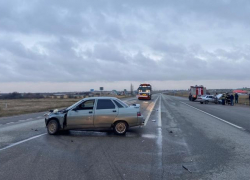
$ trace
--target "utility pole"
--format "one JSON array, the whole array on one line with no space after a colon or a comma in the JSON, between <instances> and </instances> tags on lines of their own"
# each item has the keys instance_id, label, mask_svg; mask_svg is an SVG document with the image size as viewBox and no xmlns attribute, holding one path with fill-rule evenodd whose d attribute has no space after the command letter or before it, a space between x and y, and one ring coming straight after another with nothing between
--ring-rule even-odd
<instances>
[{"instance_id":1,"label":"utility pole","mask_svg":"<svg viewBox=\"0 0 250 180\"><path fill-rule=\"evenodd\" d=\"M131 82L131 88L130 86L131 93L131 97L133 94L133 86Z\"/></svg>"}]
</instances>

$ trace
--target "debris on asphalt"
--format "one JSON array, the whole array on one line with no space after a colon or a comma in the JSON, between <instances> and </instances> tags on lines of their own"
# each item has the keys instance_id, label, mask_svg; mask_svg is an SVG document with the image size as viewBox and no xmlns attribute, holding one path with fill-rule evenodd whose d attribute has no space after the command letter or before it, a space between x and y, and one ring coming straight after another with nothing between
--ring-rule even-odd
<instances>
[{"instance_id":1,"label":"debris on asphalt","mask_svg":"<svg viewBox=\"0 0 250 180\"><path fill-rule=\"evenodd\" d=\"M189 172L192 173L188 168L183 165L182 166L183 168Z\"/></svg>"},{"instance_id":2,"label":"debris on asphalt","mask_svg":"<svg viewBox=\"0 0 250 180\"><path fill-rule=\"evenodd\" d=\"M35 131L38 131L36 128Z\"/></svg>"},{"instance_id":3,"label":"debris on asphalt","mask_svg":"<svg viewBox=\"0 0 250 180\"><path fill-rule=\"evenodd\" d=\"M169 133L173 133L173 131L169 131Z\"/></svg>"},{"instance_id":4,"label":"debris on asphalt","mask_svg":"<svg viewBox=\"0 0 250 180\"><path fill-rule=\"evenodd\" d=\"M152 120L152 122L156 122L156 120Z\"/></svg>"},{"instance_id":5,"label":"debris on asphalt","mask_svg":"<svg viewBox=\"0 0 250 180\"><path fill-rule=\"evenodd\" d=\"M73 140L70 141L73 142Z\"/></svg>"}]
</instances>

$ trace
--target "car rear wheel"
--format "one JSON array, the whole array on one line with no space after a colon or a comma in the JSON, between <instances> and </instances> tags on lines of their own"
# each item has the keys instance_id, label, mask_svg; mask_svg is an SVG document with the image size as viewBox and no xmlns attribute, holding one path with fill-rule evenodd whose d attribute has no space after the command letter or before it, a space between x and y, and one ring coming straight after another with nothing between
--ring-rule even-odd
<instances>
[{"instance_id":1,"label":"car rear wheel","mask_svg":"<svg viewBox=\"0 0 250 180\"><path fill-rule=\"evenodd\" d=\"M126 134L127 129L128 127L127 123L123 121L118 121L120 122L116 122L114 126L114 130L115 134L122 135Z\"/></svg>"},{"instance_id":2,"label":"car rear wheel","mask_svg":"<svg viewBox=\"0 0 250 180\"><path fill-rule=\"evenodd\" d=\"M55 120L50 120L47 126L47 128L48 134L53 135L54 135L58 132L59 128L59 125L57 121Z\"/></svg>"}]
</instances>

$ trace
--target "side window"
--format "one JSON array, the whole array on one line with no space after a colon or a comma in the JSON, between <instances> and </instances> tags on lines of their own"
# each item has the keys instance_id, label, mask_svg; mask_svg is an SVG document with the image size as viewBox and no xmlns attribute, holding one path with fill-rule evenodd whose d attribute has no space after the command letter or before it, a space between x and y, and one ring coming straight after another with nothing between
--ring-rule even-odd
<instances>
[{"instance_id":1,"label":"side window","mask_svg":"<svg viewBox=\"0 0 250 180\"><path fill-rule=\"evenodd\" d=\"M113 102L109 99L99 99L97 105L97 109L115 109L115 106Z\"/></svg>"},{"instance_id":2,"label":"side window","mask_svg":"<svg viewBox=\"0 0 250 180\"><path fill-rule=\"evenodd\" d=\"M94 108L94 104L95 100L88 100L84 102L78 106L78 110L92 110Z\"/></svg>"},{"instance_id":3,"label":"side window","mask_svg":"<svg viewBox=\"0 0 250 180\"><path fill-rule=\"evenodd\" d=\"M118 101L114 100L113 100L118 107L120 108L124 108Z\"/></svg>"}]
</instances>

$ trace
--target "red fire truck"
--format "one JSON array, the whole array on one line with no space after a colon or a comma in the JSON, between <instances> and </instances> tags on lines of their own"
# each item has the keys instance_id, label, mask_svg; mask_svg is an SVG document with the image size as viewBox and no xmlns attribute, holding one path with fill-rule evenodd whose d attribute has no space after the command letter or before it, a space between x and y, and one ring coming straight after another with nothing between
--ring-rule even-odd
<instances>
[{"instance_id":1,"label":"red fire truck","mask_svg":"<svg viewBox=\"0 0 250 180\"><path fill-rule=\"evenodd\" d=\"M150 84L140 84L140 85L138 89L138 94L137 96L139 100L142 99L146 99L151 100L152 90L152 88Z\"/></svg>"},{"instance_id":2,"label":"red fire truck","mask_svg":"<svg viewBox=\"0 0 250 180\"><path fill-rule=\"evenodd\" d=\"M194 101L199 97L203 95L206 95L206 88L203 86L202 85L198 86L197 85L195 86L190 86L189 100L192 101Z\"/></svg>"}]
</instances>

